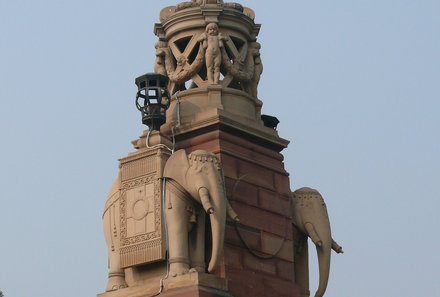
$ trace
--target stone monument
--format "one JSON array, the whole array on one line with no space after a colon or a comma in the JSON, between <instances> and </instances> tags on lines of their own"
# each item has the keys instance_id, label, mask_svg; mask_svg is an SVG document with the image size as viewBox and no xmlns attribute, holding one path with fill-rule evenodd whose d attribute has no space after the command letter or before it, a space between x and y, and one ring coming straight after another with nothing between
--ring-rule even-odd
<instances>
[{"instance_id":1,"label":"stone monument","mask_svg":"<svg viewBox=\"0 0 440 297\"><path fill-rule=\"evenodd\" d=\"M276 127L279 122L275 117L261 114L262 101L258 97L258 85L264 68L260 54L261 45L257 41L260 25L255 23L255 11L236 3L227 3L217 0L196 0L164 8L154 30L157 37L154 73L136 78L138 107L142 114L142 121L150 127L133 143L135 151L120 159L119 174L111 189L104 209L103 222L109 257L109 276L105 291L99 297L199 296L260 297L310 297L309 284L307 237L311 238L316 247L319 261L320 279L316 296L323 296L328 282L331 248L340 253L343 249L332 239L328 216L323 199L315 189L303 188L291 193L289 175L284 168L282 151L290 143L279 136Z\"/></svg>"}]
</instances>

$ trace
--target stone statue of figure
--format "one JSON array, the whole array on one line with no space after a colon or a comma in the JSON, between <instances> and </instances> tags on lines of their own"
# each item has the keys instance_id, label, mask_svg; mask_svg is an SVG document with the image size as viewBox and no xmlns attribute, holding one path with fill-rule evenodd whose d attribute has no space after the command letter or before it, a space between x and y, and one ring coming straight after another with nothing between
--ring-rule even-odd
<instances>
[{"instance_id":1,"label":"stone statue of figure","mask_svg":"<svg viewBox=\"0 0 440 297\"><path fill-rule=\"evenodd\" d=\"M159 41L155 44L156 54L156 58L154 68L155 72L163 75L167 76L167 73L165 65L166 53L165 51L167 46L167 43L163 41Z\"/></svg>"},{"instance_id":2,"label":"stone statue of figure","mask_svg":"<svg viewBox=\"0 0 440 297\"><path fill-rule=\"evenodd\" d=\"M204 32L199 39L205 51L205 59L207 70L207 76L209 84L218 84L220 77L220 68L222 61L222 57L221 50L224 46L223 41L225 38L219 32L217 23L211 23L206 26L205 34Z\"/></svg>"},{"instance_id":3,"label":"stone statue of figure","mask_svg":"<svg viewBox=\"0 0 440 297\"><path fill-rule=\"evenodd\" d=\"M261 46L260 43L256 42L252 42L249 49L250 53L250 54L253 58L254 64L254 72L253 77L251 81L247 83L247 92L256 99L258 96L258 86L262 72L263 72L263 65L261 60L260 51Z\"/></svg>"}]
</instances>

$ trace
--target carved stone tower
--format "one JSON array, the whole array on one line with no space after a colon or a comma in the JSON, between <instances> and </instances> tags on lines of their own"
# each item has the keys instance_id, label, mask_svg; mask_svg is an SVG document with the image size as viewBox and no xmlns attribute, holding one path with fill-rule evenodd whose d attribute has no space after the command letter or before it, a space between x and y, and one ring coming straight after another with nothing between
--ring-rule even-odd
<instances>
[{"instance_id":1,"label":"carved stone tower","mask_svg":"<svg viewBox=\"0 0 440 297\"><path fill-rule=\"evenodd\" d=\"M223 165L228 198L240 219L240 223L227 222L223 261L216 274L228 280L228 292L235 297L260 296L299 296L299 287L295 284L293 259L294 253L293 233L290 210L290 193L289 176L284 167L282 152L289 142L279 137L271 117L261 117L262 102L258 98L257 88L263 68L260 56L260 45L256 40L261 26L254 22L255 15L253 11L236 3L218 3L202 5L188 2L161 10L161 23L155 25L155 32L159 39L157 46L156 72L166 74L170 79L170 90L174 95L165 126L161 129L164 134L171 135L174 131L177 148L182 148L189 152L199 149L203 149L217 154ZM218 41L216 51L221 60L218 70L220 78L217 83L210 81L208 74L207 50L210 40L209 24L215 24L219 31L214 36Z\"/></svg>"},{"instance_id":2,"label":"carved stone tower","mask_svg":"<svg viewBox=\"0 0 440 297\"><path fill-rule=\"evenodd\" d=\"M164 8L160 14L160 22L154 26L158 38L154 71L168 82L166 90L171 99L165 122L158 131L146 132L134 143L136 151L121 159L119 177L112 188L105 208L104 219L110 262L108 291L100 297L161 296L305 297L309 296L308 285L307 241L304 232L292 225L292 196L288 174L284 168L282 151L290 142L279 137L276 127L279 121L274 117L261 114L262 103L257 92L263 66L260 54L260 44L256 41L261 25L254 23L255 11L235 3L225 3L220 0L198 0ZM190 167L195 162L221 164L222 168L219 179L226 193L228 213L232 217L224 222L224 243L219 266L208 268L194 251L208 259L214 251L213 221L207 217L217 210L209 204L212 195L199 190L201 204L190 204L185 211L190 227L184 227L185 232L197 232L185 239L191 241L192 235L202 239L205 250L200 254L199 245L184 257L166 258L167 241L180 236L167 237L165 218L179 203L175 197L194 197L184 185L189 171L173 164L176 159L185 160L187 153ZM169 249L181 249L182 242L169 242ZM171 186L164 186L163 181L172 176ZM208 215L201 214L202 205ZM235 220L233 208L240 221ZM178 179L175 172L183 172Z\"/></svg>"}]
</instances>

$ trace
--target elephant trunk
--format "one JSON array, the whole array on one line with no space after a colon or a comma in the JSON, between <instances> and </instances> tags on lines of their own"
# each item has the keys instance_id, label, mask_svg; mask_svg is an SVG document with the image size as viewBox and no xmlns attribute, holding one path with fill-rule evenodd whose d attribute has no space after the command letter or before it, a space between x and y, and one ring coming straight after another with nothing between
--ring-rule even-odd
<instances>
[{"instance_id":1,"label":"elephant trunk","mask_svg":"<svg viewBox=\"0 0 440 297\"><path fill-rule=\"evenodd\" d=\"M316 246L318 262L319 270L319 283L318 288L315 294L315 297L322 297L326 290L328 283L330 268L330 263L332 243L331 232L329 221L325 211L322 217L315 218L314 224L310 221L306 222L304 227L308 235L312 240Z\"/></svg>"},{"instance_id":2,"label":"elephant trunk","mask_svg":"<svg viewBox=\"0 0 440 297\"><path fill-rule=\"evenodd\" d=\"M219 185L219 189L209 193L210 194L213 211L210 215L212 236L212 252L210 261L208 267L208 272L213 272L218 265L220 261L222 253L223 248L224 236L225 225L226 219L226 204L227 200L223 187Z\"/></svg>"},{"instance_id":3,"label":"elephant trunk","mask_svg":"<svg viewBox=\"0 0 440 297\"><path fill-rule=\"evenodd\" d=\"M331 247L329 243L328 242L320 246L316 246L317 254L318 258L319 274L319 283L318 288L315 294L315 297L322 297L324 294L326 290L328 283L329 276L330 270Z\"/></svg>"}]
</instances>

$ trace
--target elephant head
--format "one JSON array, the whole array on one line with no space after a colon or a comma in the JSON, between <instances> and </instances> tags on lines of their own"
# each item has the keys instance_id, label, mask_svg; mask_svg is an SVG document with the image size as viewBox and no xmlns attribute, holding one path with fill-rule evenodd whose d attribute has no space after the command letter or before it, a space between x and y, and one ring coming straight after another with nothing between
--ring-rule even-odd
<instances>
[{"instance_id":1,"label":"elephant head","mask_svg":"<svg viewBox=\"0 0 440 297\"><path fill-rule=\"evenodd\" d=\"M214 271L220 261L222 252L224 237L226 214L229 214L233 219L237 220L237 216L230 206L227 199L225 189L223 172L220 161L215 155L207 151L199 150L193 152L187 156L184 150L179 150L170 156L164 168L164 177L167 178L167 183L177 183L184 191L186 196L190 196L193 200L202 205L205 212L210 216L212 236L212 249L211 258L208 267L208 272ZM168 224L175 224L176 221L182 222L177 216L182 214L169 213L174 219L167 218ZM170 244L170 258L175 254L182 258L183 253L174 253ZM176 230L173 226L169 226L168 230ZM180 236L176 236L176 240L183 240ZM169 234L170 242L174 234ZM205 247L197 247L199 251ZM201 242L200 237L196 242ZM199 229L205 227L199 225ZM203 235L198 234L197 236L202 237ZM204 237L201 243L204 244ZM188 244L184 242L180 245ZM177 231L169 231L172 233ZM205 233L199 231L198 233Z\"/></svg>"},{"instance_id":2,"label":"elephant head","mask_svg":"<svg viewBox=\"0 0 440 297\"><path fill-rule=\"evenodd\" d=\"M319 285L314 297L320 297L324 295L327 287L329 277L330 267L331 249L338 253L343 253L342 248L332 239L329 219L325 202L318 191L310 188L301 188L292 193L292 202L291 207L293 222L299 231L310 237L313 242L316 246L319 268Z\"/></svg>"}]
</instances>

